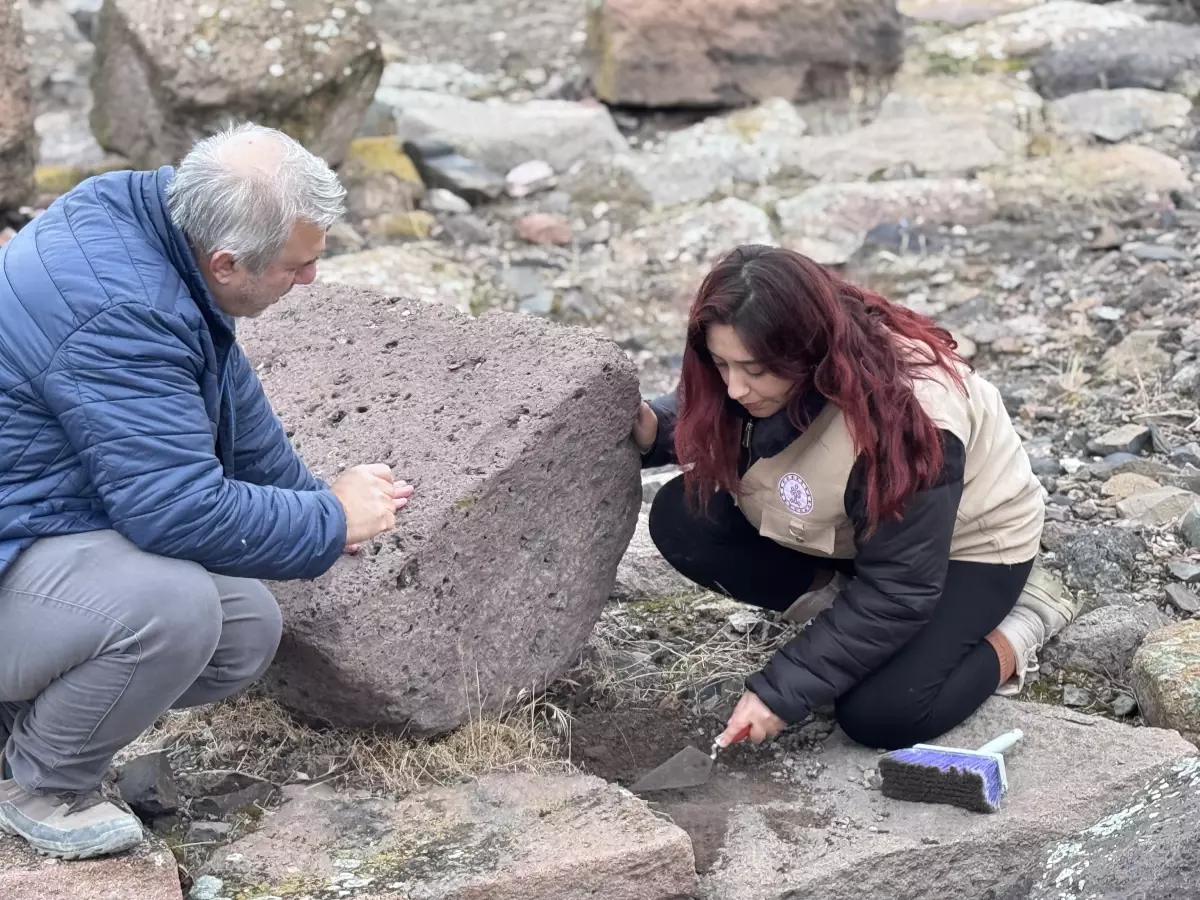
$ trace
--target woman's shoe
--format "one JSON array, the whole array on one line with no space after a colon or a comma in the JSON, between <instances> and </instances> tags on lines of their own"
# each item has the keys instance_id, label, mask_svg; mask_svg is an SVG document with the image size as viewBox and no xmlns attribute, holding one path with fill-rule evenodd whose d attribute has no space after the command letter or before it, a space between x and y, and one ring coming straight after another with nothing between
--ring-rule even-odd
<instances>
[{"instance_id":1,"label":"woman's shoe","mask_svg":"<svg viewBox=\"0 0 1200 900\"><path fill-rule=\"evenodd\" d=\"M1067 591L1059 578L1036 563L1013 609L997 628L1013 648L1016 661L1016 674L995 691L1002 696L1014 696L1022 692L1027 677L1039 668L1037 655L1045 643L1062 631L1078 615L1079 603Z\"/></svg>"}]
</instances>

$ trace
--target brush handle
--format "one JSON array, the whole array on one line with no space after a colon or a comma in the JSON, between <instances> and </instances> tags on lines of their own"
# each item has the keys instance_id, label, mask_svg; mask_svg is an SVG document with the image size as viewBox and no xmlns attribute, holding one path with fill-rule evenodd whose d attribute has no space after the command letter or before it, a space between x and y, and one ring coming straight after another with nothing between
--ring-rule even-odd
<instances>
[{"instance_id":1,"label":"brush handle","mask_svg":"<svg viewBox=\"0 0 1200 900\"><path fill-rule=\"evenodd\" d=\"M1024 735L1021 729L1015 729L998 737L979 748L979 752L988 753L1002 753L1022 739Z\"/></svg>"}]
</instances>

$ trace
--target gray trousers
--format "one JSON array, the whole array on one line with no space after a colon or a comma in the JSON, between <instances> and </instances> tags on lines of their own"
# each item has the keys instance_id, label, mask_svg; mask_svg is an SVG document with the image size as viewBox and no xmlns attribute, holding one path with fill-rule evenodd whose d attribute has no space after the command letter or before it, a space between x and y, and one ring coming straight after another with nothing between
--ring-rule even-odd
<instances>
[{"instance_id":1,"label":"gray trousers","mask_svg":"<svg viewBox=\"0 0 1200 900\"><path fill-rule=\"evenodd\" d=\"M115 753L132 742L169 709L204 705L234 694L262 676L275 654L281 634L280 612L274 598L260 581L212 575L198 564L145 553L113 530L41 539L21 554L0 581L0 726L11 734L5 751L14 779L26 791L44 793L91 790L101 783Z\"/></svg>"}]
</instances>

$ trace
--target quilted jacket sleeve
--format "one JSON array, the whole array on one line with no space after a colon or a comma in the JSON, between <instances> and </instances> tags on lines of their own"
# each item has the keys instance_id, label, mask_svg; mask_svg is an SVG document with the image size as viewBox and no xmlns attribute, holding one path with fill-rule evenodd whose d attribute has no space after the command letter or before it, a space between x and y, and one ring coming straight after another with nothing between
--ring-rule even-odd
<instances>
[{"instance_id":1,"label":"quilted jacket sleeve","mask_svg":"<svg viewBox=\"0 0 1200 900\"><path fill-rule=\"evenodd\" d=\"M651 468L675 464L677 460L674 445L674 435L675 425L678 414L678 398L677 391L656 398L649 403L658 420L658 427L655 442L647 452L642 455L641 468Z\"/></svg>"},{"instance_id":2,"label":"quilted jacket sleeve","mask_svg":"<svg viewBox=\"0 0 1200 900\"><path fill-rule=\"evenodd\" d=\"M234 395L236 429L235 434L234 477L241 481L299 491L322 490L326 485L312 474L294 450L279 419L271 407L258 377L239 346L234 344L226 363L230 370Z\"/></svg>"},{"instance_id":3,"label":"quilted jacket sleeve","mask_svg":"<svg viewBox=\"0 0 1200 900\"><path fill-rule=\"evenodd\" d=\"M941 431L945 462L938 482L910 498L899 521L882 521L872 535L864 538L865 504L861 464L854 467L847 493L847 511L856 525L857 539L854 575L836 601L774 655L762 671L748 678L747 685L778 717L792 724L805 718L812 709L831 703L893 656L929 621L942 595L965 471L965 447L950 431Z\"/></svg>"},{"instance_id":4,"label":"quilted jacket sleeve","mask_svg":"<svg viewBox=\"0 0 1200 900\"><path fill-rule=\"evenodd\" d=\"M280 580L317 577L329 568L344 550L346 521L339 502L329 491L296 491L226 479L216 455L212 428L197 385L204 358L197 338L180 317L134 303L110 306L79 327L60 347L46 374L43 394L104 505L113 528L147 552L198 562L213 573Z\"/></svg>"}]
</instances>

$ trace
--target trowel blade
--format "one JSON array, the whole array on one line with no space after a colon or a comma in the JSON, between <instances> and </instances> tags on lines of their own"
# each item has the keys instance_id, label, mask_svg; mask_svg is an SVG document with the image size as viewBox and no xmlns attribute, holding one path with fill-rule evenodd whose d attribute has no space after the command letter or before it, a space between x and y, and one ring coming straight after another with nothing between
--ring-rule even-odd
<instances>
[{"instance_id":1,"label":"trowel blade","mask_svg":"<svg viewBox=\"0 0 1200 900\"><path fill-rule=\"evenodd\" d=\"M690 745L638 780L629 790L634 793L642 793L696 786L704 783L709 779L713 766L713 760L710 755Z\"/></svg>"}]
</instances>

